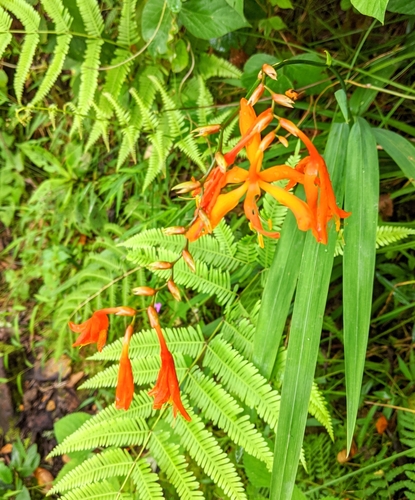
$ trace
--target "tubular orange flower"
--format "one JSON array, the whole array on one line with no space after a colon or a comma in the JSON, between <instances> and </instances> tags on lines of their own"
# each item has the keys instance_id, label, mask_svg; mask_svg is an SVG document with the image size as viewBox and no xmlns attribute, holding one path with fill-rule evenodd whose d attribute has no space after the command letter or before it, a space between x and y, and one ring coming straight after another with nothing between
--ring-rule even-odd
<instances>
[{"instance_id":1,"label":"tubular orange flower","mask_svg":"<svg viewBox=\"0 0 415 500\"><path fill-rule=\"evenodd\" d=\"M134 382L131 363L129 356L129 345L131 337L133 333L133 326L129 325L126 330L124 337L120 361L116 391L115 398L115 405L117 409L122 409L127 410L129 407L133 398L134 392Z\"/></svg>"},{"instance_id":2,"label":"tubular orange flower","mask_svg":"<svg viewBox=\"0 0 415 500\"><path fill-rule=\"evenodd\" d=\"M215 125L210 125L199 127L191 131L194 135L195 133L195 137L204 137L213 134L218 133L221 129L222 126L219 124L213 124Z\"/></svg>"},{"instance_id":3,"label":"tubular orange flower","mask_svg":"<svg viewBox=\"0 0 415 500\"><path fill-rule=\"evenodd\" d=\"M113 314L121 316L134 316L137 312L130 307L120 306L121 307L108 308L102 309L94 312L90 318L81 324L76 324L72 322L68 323L69 328L76 333L80 333L80 335L72 347L88 345L96 342L98 351L101 351L105 345L107 336L109 322L107 314Z\"/></svg>"},{"instance_id":4,"label":"tubular orange flower","mask_svg":"<svg viewBox=\"0 0 415 500\"><path fill-rule=\"evenodd\" d=\"M160 345L161 367L155 386L148 394L154 397L153 409L161 409L165 403L172 404L174 417L176 417L178 410L186 420L190 421L191 418L185 409L181 401L180 394L180 390L173 357L168 348L162 333L156 310L151 305L147 310L150 324L157 334Z\"/></svg>"}]
</instances>

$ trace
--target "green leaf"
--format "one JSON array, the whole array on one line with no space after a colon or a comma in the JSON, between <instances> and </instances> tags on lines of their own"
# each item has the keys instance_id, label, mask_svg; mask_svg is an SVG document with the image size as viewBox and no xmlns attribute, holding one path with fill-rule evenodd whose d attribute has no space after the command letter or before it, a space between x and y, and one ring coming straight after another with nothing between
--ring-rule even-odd
<instances>
[{"instance_id":1,"label":"green leaf","mask_svg":"<svg viewBox=\"0 0 415 500\"><path fill-rule=\"evenodd\" d=\"M284 375L279 418L276 436L270 496L273 500L282 500L291 499L300 456L317 357L322 326L332 268L336 238L336 232L333 223L329 229L329 238L327 246L317 243L310 231L306 236L302 258L288 344L286 367ZM348 125L334 123L330 132L325 155L330 171L335 192L339 195L343 179L343 170L348 132ZM341 201L341 195L336 200Z\"/></svg>"},{"instance_id":2,"label":"green leaf","mask_svg":"<svg viewBox=\"0 0 415 500\"><path fill-rule=\"evenodd\" d=\"M181 39L176 43L174 53L174 57L171 68L174 73L178 73L182 71L187 67L189 60L189 54L186 47L186 43Z\"/></svg>"},{"instance_id":3,"label":"green leaf","mask_svg":"<svg viewBox=\"0 0 415 500\"><path fill-rule=\"evenodd\" d=\"M13 480L13 478L11 470L2 462L0 462L0 481L1 481L6 484L11 484Z\"/></svg>"},{"instance_id":4,"label":"green leaf","mask_svg":"<svg viewBox=\"0 0 415 500\"><path fill-rule=\"evenodd\" d=\"M381 129L374 129L372 130L377 142L397 164L408 179L410 179L415 183L415 146L405 138L394 132Z\"/></svg>"},{"instance_id":5,"label":"green leaf","mask_svg":"<svg viewBox=\"0 0 415 500\"><path fill-rule=\"evenodd\" d=\"M249 484L252 484L254 487L259 488L269 487L271 479L271 475L269 471L265 468L263 462L256 458L245 453L243 457L243 462L247 476L248 476Z\"/></svg>"},{"instance_id":6,"label":"green leaf","mask_svg":"<svg viewBox=\"0 0 415 500\"><path fill-rule=\"evenodd\" d=\"M272 30L279 31L287 27L286 26L286 25L280 16L276 16L261 20L259 23L259 28L263 30L266 37L268 37L270 34Z\"/></svg>"},{"instance_id":7,"label":"green leaf","mask_svg":"<svg viewBox=\"0 0 415 500\"><path fill-rule=\"evenodd\" d=\"M75 412L64 417L58 420L54 424L54 428L55 436L59 444L63 442L65 438L72 434L74 432L78 430L85 422L91 418L91 415L83 412Z\"/></svg>"},{"instance_id":8,"label":"green leaf","mask_svg":"<svg viewBox=\"0 0 415 500\"><path fill-rule=\"evenodd\" d=\"M226 0L227 3L242 17L244 17L244 0Z\"/></svg>"},{"instance_id":9,"label":"green leaf","mask_svg":"<svg viewBox=\"0 0 415 500\"><path fill-rule=\"evenodd\" d=\"M263 376L268 379L271 377L285 325L297 280L305 238L305 233L298 230L296 219L292 213L288 212L281 231L281 235L268 276L264 291L253 344L253 361Z\"/></svg>"},{"instance_id":10,"label":"green leaf","mask_svg":"<svg viewBox=\"0 0 415 500\"><path fill-rule=\"evenodd\" d=\"M409 15L415 15L415 2L412 2L408 0L389 0L389 2L387 6L387 10L392 12Z\"/></svg>"},{"instance_id":11,"label":"green leaf","mask_svg":"<svg viewBox=\"0 0 415 500\"><path fill-rule=\"evenodd\" d=\"M282 9L292 9L294 8L291 2L291 0L270 0L271 5L276 6L277 6Z\"/></svg>"},{"instance_id":12,"label":"green leaf","mask_svg":"<svg viewBox=\"0 0 415 500\"><path fill-rule=\"evenodd\" d=\"M359 117L351 130L347 152L345 207L353 213L346 221L344 231L345 242L343 264L344 341L347 409L347 448L350 449L359 403L370 322L376 250L376 233L378 213L379 187L379 169L375 138L369 125Z\"/></svg>"},{"instance_id":13,"label":"green leaf","mask_svg":"<svg viewBox=\"0 0 415 500\"><path fill-rule=\"evenodd\" d=\"M296 88L311 86L306 92L308 95L312 94L314 95L320 93L326 87L326 83L312 86L311 85L323 80L327 79L327 72L325 68L310 65L296 64L294 65L289 65L283 68L282 72L292 83L295 89ZM308 54L302 54L289 59L295 61L306 60L321 63L321 58L315 54L312 53Z\"/></svg>"},{"instance_id":14,"label":"green leaf","mask_svg":"<svg viewBox=\"0 0 415 500\"><path fill-rule=\"evenodd\" d=\"M335 97L339 105L341 111L346 123L349 123L349 114L347 104L347 96L343 89L340 89L335 92Z\"/></svg>"},{"instance_id":15,"label":"green leaf","mask_svg":"<svg viewBox=\"0 0 415 500\"><path fill-rule=\"evenodd\" d=\"M388 2L388 0L351 0L352 5L362 14L372 17L376 18L378 20L383 24L384 20L385 13Z\"/></svg>"},{"instance_id":16,"label":"green leaf","mask_svg":"<svg viewBox=\"0 0 415 500\"><path fill-rule=\"evenodd\" d=\"M167 42L172 20L171 13L166 7L166 0L148 0L144 7L142 15L142 35L145 41L147 42L153 37L150 47L155 54L165 54L167 51ZM155 35L157 28L158 28L157 34Z\"/></svg>"},{"instance_id":17,"label":"green leaf","mask_svg":"<svg viewBox=\"0 0 415 500\"><path fill-rule=\"evenodd\" d=\"M249 26L249 22L235 10L224 0L191 0L183 4L179 19L194 37L205 39L216 38L243 27Z\"/></svg>"}]
</instances>

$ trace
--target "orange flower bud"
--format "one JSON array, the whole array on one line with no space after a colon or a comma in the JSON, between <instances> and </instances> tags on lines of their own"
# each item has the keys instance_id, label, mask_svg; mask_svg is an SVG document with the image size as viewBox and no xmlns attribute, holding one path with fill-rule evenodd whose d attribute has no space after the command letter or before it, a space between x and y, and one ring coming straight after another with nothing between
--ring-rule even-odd
<instances>
[{"instance_id":1,"label":"orange flower bud","mask_svg":"<svg viewBox=\"0 0 415 500\"><path fill-rule=\"evenodd\" d=\"M205 212L203 210L199 209L198 212L197 212L200 219L203 223L208 232L211 233L212 231L212 227L211 222L209 218Z\"/></svg>"},{"instance_id":2,"label":"orange flower bud","mask_svg":"<svg viewBox=\"0 0 415 500\"><path fill-rule=\"evenodd\" d=\"M222 153L218 152L216 152L215 155L215 159L219 168L222 173L225 173L228 165Z\"/></svg>"},{"instance_id":3,"label":"orange flower bud","mask_svg":"<svg viewBox=\"0 0 415 500\"><path fill-rule=\"evenodd\" d=\"M265 87L263 83L260 83L256 89L254 91L248 101L248 104L253 106L254 105L256 104L263 94L265 89Z\"/></svg>"},{"instance_id":4,"label":"orange flower bud","mask_svg":"<svg viewBox=\"0 0 415 500\"><path fill-rule=\"evenodd\" d=\"M176 301L180 301L181 299L180 291L172 279L171 279L167 282L167 286L171 294Z\"/></svg>"},{"instance_id":5,"label":"orange flower bud","mask_svg":"<svg viewBox=\"0 0 415 500\"><path fill-rule=\"evenodd\" d=\"M151 327L154 328L160 328L160 326L157 312L153 306L149 306L147 309L147 313Z\"/></svg>"},{"instance_id":6,"label":"orange flower bud","mask_svg":"<svg viewBox=\"0 0 415 500\"><path fill-rule=\"evenodd\" d=\"M156 294L156 290L153 288L145 286L140 286L142 287L137 287L133 289L132 290L132 291L134 295L147 296L152 296Z\"/></svg>"},{"instance_id":7,"label":"orange flower bud","mask_svg":"<svg viewBox=\"0 0 415 500\"><path fill-rule=\"evenodd\" d=\"M196 269L195 263L191 254L187 250L183 250L182 255L183 258L185 262L193 273L194 271L195 273Z\"/></svg>"},{"instance_id":8,"label":"orange flower bud","mask_svg":"<svg viewBox=\"0 0 415 500\"><path fill-rule=\"evenodd\" d=\"M183 183L181 183L173 187L172 190L177 191L177 194L184 194L194 190L200 187L201 186L200 182L196 181L187 181Z\"/></svg>"},{"instance_id":9,"label":"orange flower bud","mask_svg":"<svg viewBox=\"0 0 415 500\"><path fill-rule=\"evenodd\" d=\"M193 130L191 134L195 134L196 137L200 137L200 136L204 137L213 134L218 133L221 129L221 125L219 124L213 124L215 125L210 125L199 127Z\"/></svg>"},{"instance_id":10,"label":"orange flower bud","mask_svg":"<svg viewBox=\"0 0 415 500\"><path fill-rule=\"evenodd\" d=\"M186 230L186 228L185 227L177 226L173 226L171 227L170 227L163 229L164 234L169 235L178 235L185 234Z\"/></svg>"},{"instance_id":11,"label":"orange flower bud","mask_svg":"<svg viewBox=\"0 0 415 500\"><path fill-rule=\"evenodd\" d=\"M287 141L286 137L282 136L277 136L278 140L283 144L283 146L287 148L289 146L288 139Z\"/></svg>"},{"instance_id":12,"label":"orange flower bud","mask_svg":"<svg viewBox=\"0 0 415 500\"><path fill-rule=\"evenodd\" d=\"M300 94L293 89L290 89L286 91L285 94L287 97L295 101L298 99L299 95Z\"/></svg>"},{"instance_id":13,"label":"orange flower bud","mask_svg":"<svg viewBox=\"0 0 415 500\"><path fill-rule=\"evenodd\" d=\"M136 314L136 310L130 307L125 306L121 306L114 309L116 309L115 315L120 316L133 316Z\"/></svg>"},{"instance_id":14,"label":"orange flower bud","mask_svg":"<svg viewBox=\"0 0 415 500\"><path fill-rule=\"evenodd\" d=\"M292 108L293 108L294 101L285 95L283 94L272 93L271 96L272 100L278 104L285 107Z\"/></svg>"},{"instance_id":15,"label":"orange flower bud","mask_svg":"<svg viewBox=\"0 0 415 500\"><path fill-rule=\"evenodd\" d=\"M275 137L275 132L273 131L269 133L262 139L262 140L259 146L259 150L262 152L264 151L270 146L273 141Z\"/></svg>"},{"instance_id":16,"label":"orange flower bud","mask_svg":"<svg viewBox=\"0 0 415 500\"><path fill-rule=\"evenodd\" d=\"M262 69L262 73L264 73L269 77L274 80L277 80L277 75L276 71L271 65L267 64L263 64Z\"/></svg>"},{"instance_id":17,"label":"orange flower bud","mask_svg":"<svg viewBox=\"0 0 415 500\"><path fill-rule=\"evenodd\" d=\"M150 270L161 270L170 269L173 267L173 263L172 262L162 261L157 261L152 263L147 266Z\"/></svg>"}]
</instances>

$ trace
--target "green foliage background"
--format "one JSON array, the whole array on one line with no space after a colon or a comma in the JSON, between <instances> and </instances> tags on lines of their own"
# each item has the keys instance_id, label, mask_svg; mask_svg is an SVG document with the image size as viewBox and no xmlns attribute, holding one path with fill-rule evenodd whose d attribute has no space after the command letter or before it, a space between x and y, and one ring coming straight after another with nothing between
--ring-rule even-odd
<instances>
[{"instance_id":1,"label":"green foliage background","mask_svg":"<svg viewBox=\"0 0 415 500\"><path fill-rule=\"evenodd\" d=\"M194 206L170 195L170 187L183 180L200 176L210 163L215 143L188 135L195 126L223 122L230 117L264 62L275 64L287 59L295 64L280 67L275 92L294 88L305 91L292 116L309 131L318 130L314 143L325 155L338 196L355 215L337 235L333 227L327 249L297 230L292 216L265 195L261 215L282 230L281 241L267 240L262 250L236 211L214 231L189 247L198 265L195 276L179 264L174 279L185 290L183 302L176 303L164 291L160 296L166 338L175 358L187 408L191 408L192 424L173 420L169 411L154 413L147 392L158 373L157 343L143 316L132 346L133 370L138 389L130 411L119 413L110 405L90 419L81 412L54 425L59 444L52 454L67 453L72 459L61 472L53 491L66 499L98 498L304 498L410 498L414 489L414 423L411 412L395 411L392 406L413 409L414 358L412 353L414 289L413 220L415 161L413 110L413 6L411 2L343 1L335 6L299 1L157 0L76 0L0 0L0 51L4 65L0 72L0 138L2 253L4 262L2 326L14 328L10 343L18 350L29 340L30 348L59 356L63 351L79 362L66 326L69 318L81 321L97 308L123 304L144 308L145 301L131 296L133 286L157 284L164 271L150 273L145 267L154 260L174 258L182 246L182 237L166 237L159 228L190 221ZM92 358L91 377L81 386L99 401L112 401L117 365L105 366L119 357L123 320L117 317L110 329L112 344ZM266 165L298 162L300 144L291 139L288 149L275 145L266 156ZM374 433L374 419L381 407L365 405L364 400L390 405L383 410L392 426L384 436ZM394 218L386 224L378 215L379 190L395 201ZM356 471L338 463L335 455L356 440ZM347 95L337 88L329 69L311 65L326 62L336 68L347 82ZM225 152L235 143L238 131L234 120L224 136ZM8 472L3 472L0 488L10 492ZM393 351L392 361L385 357L385 350ZM382 22L361 16L355 9Z\"/></svg>"}]
</instances>

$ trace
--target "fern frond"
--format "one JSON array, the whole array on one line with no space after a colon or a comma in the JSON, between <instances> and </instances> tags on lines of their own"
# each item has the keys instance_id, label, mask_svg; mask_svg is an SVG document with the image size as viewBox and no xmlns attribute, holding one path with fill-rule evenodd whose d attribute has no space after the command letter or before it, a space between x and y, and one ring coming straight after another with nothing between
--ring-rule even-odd
<instances>
[{"instance_id":1,"label":"fern frond","mask_svg":"<svg viewBox=\"0 0 415 500\"><path fill-rule=\"evenodd\" d=\"M192 135L187 135L178 141L175 145L187 156L195 163L196 163L204 174L206 171L206 166L203 161L199 150L196 141Z\"/></svg>"},{"instance_id":2,"label":"fern frond","mask_svg":"<svg viewBox=\"0 0 415 500\"><path fill-rule=\"evenodd\" d=\"M122 129L122 134L123 136L117 161L117 170L120 168L130 154L132 156L134 163L137 163L136 154L136 144L139 138L140 134L139 128L134 125Z\"/></svg>"},{"instance_id":3,"label":"fern frond","mask_svg":"<svg viewBox=\"0 0 415 500\"><path fill-rule=\"evenodd\" d=\"M139 36L136 18L136 8L137 0L123 0L122 5L121 17L118 29L119 32L117 40L117 43L129 49L133 45L137 43L139 39Z\"/></svg>"},{"instance_id":4,"label":"fern frond","mask_svg":"<svg viewBox=\"0 0 415 500\"><path fill-rule=\"evenodd\" d=\"M167 345L172 352L189 355L193 358L197 357L204 345L204 338L199 328L196 329L190 326L185 328L168 328L162 329ZM132 336L130 344L129 353L131 359L152 356L156 356L159 352L159 343L156 335L153 330L143 330ZM111 360L115 361L120 358L122 345L122 339L119 339L104 348L102 352L97 352L88 359L95 360Z\"/></svg>"},{"instance_id":5,"label":"fern frond","mask_svg":"<svg viewBox=\"0 0 415 500\"><path fill-rule=\"evenodd\" d=\"M144 385L150 383L154 383L160 369L160 356L151 356L153 357L141 358L137 358L131 361L135 384L140 385ZM119 364L115 364L104 370L82 384L81 389L94 389L102 387L116 387ZM187 366L182 354L174 355L177 374L179 379L182 377L187 367Z\"/></svg>"},{"instance_id":6,"label":"fern frond","mask_svg":"<svg viewBox=\"0 0 415 500\"><path fill-rule=\"evenodd\" d=\"M27 33L24 39L14 78L14 88L17 99L20 105L22 97L24 85L30 69L39 40L39 32L40 16L28 2L24 0L0 0L0 5L14 14L22 23Z\"/></svg>"},{"instance_id":7,"label":"fern frond","mask_svg":"<svg viewBox=\"0 0 415 500\"><path fill-rule=\"evenodd\" d=\"M218 57L212 54L201 53L199 61L198 69L202 77L206 80L212 77L230 78L234 78L238 79L242 77L242 72L236 67L226 60Z\"/></svg>"},{"instance_id":8,"label":"fern frond","mask_svg":"<svg viewBox=\"0 0 415 500\"><path fill-rule=\"evenodd\" d=\"M249 406L257 409L259 415L275 430L279 414L280 396L277 391L273 390L264 377L260 375L256 367L251 363L245 359L224 340L221 336L217 336L208 346L203 364L215 373L223 383L231 392L235 394Z\"/></svg>"},{"instance_id":9,"label":"fern frond","mask_svg":"<svg viewBox=\"0 0 415 500\"><path fill-rule=\"evenodd\" d=\"M415 447L415 415L411 412L400 411L398 414L398 429L400 441L407 446L412 448Z\"/></svg>"},{"instance_id":10,"label":"fern frond","mask_svg":"<svg viewBox=\"0 0 415 500\"><path fill-rule=\"evenodd\" d=\"M170 137L177 137L181 135L183 131L185 119L181 111L177 110L176 104L173 100L168 94L159 79L151 75L148 76L148 77L154 85L160 94L162 99L163 105L165 109L164 111L167 117L169 125L169 133Z\"/></svg>"},{"instance_id":11,"label":"fern frond","mask_svg":"<svg viewBox=\"0 0 415 500\"><path fill-rule=\"evenodd\" d=\"M49 491L48 496L54 494L68 490L72 490L90 483L96 483L107 478L127 475L133 462L132 458L127 451L119 448L116 448L105 451L90 458L70 471Z\"/></svg>"},{"instance_id":12,"label":"fern frond","mask_svg":"<svg viewBox=\"0 0 415 500\"><path fill-rule=\"evenodd\" d=\"M65 59L68 53L72 36L69 32L73 19L63 5L61 0L42 0L42 5L55 24L56 31L63 34L58 34L56 45L53 54L53 59L42 81L36 94L32 100L30 105L34 105L39 102L47 95L61 73Z\"/></svg>"},{"instance_id":13,"label":"fern frond","mask_svg":"<svg viewBox=\"0 0 415 500\"><path fill-rule=\"evenodd\" d=\"M61 500L113 500L117 497L123 500L133 500L133 495L126 493L119 493L119 487L106 480L98 483L86 484L67 493L61 496Z\"/></svg>"},{"instance_id":14,"label":"fern frond","mask_svg":"<svg viewBox=\"0 0 415 500\"><path fill-rule=\"evenodd\" d=\"M249 415L237 416L244 411L234 399L234 398L225 391L222 386L203 374L199 368L195 366L191 371L187 379L186 392L190 394L191 399L196 402L197 406L203 410L203 415L219 427L224 430L234 443L244 448L246 452L254 456L264 462L269 470L272 471L273 455L262 435L256 429L254 425L249 420Z\"/></svg>"},{"instance_id":15,"label":"fern frond","mask_svg":"<svg viewBox=\"0 0 415 500\"><path fill-rule=\"evenodd\" d=\"M136 484L138 497L139 500L160 500L164 499L162 489L158 481L158 475L152 472L150 464L144 459L140 459L135 465L131 475L133 482Z\"/></svg>"},{"instance_id":16,"label":"fern frond","mask_svg":"<svg viewBox=\"0 0 415 500\"><path fill-rule=\"evenodd\" d=\"M147 429L144 419L148 419L154 412L152 407L153 401L145 390L139 393L134 395L130 408L126 411L121 411L115 408L115 404L108 407L98 413L88 420L76 431L69 436L60 444L55 447L49 455L51 457L83 449L92 449L98 445L90 447L89 445L92 439L95 439L95 431L104 435L106 428L110 434L114 431L113 424L118 425L116 421L125 419L134 421L137 427L129 432L137 433L138 437L140 432Z\"/></svg>"},{"instance_id":17,"label":"fern frond","mask_svg":"<svg viewBox=\"0 0 415 500\"><path fill-rule=\"evenodd\" d=\"M206 429L205 425L198 415L189 410L192 420L188 422L181 418L174 421L171 412L168 417L173 428L174 433L179 435L181 443L185 447L189 454L203 469L205 473L215 481L232 500L244 500L247 498L244 492L243 485L232 463L220 447L213 435ZM183 398L185 406L187 398Z\"/></svg>"},{"instance_id":18,"label":"fern frond","mask_svg":"<svg viewBox=\"0 0 415 500\"><path fill-rule=\"evenodd\" d=\"M255 326L250 321L243 317L237 324L231 323L225 320L222 327L221 332L225 340L234 345L235 348L244 356L248 359L251 358L253 350L253 338L255 331Z\"/></svg>"},{"instance_id":19,"label":"fern frond","mask_svg":"<svg viewBox=\"0 0 415 500\"><path fill-rule=\"evenodd\" d=\"M153 131L157 129L158 123L158 119L154 114L145 104L135 89L130 89L130 93L135 101L140 111L142 117L143 123L143 131Z\"/></svg>"},{"instance_id":20,"label":"fern frond","mask_svg":"<svg viewBox=\"0 0 415 500\"><path fill-rule=\"evenodd\" d=\"M103 19L101 15L99 4L96 0L76 0L77 5L79 9L86 30L89 35L100 40L102 32L104 29L104 23Z\"/></svg>"},{"instance_id":21,"label":"fern frond","mask_svg":"<svg viewBox=\"0 0 415 500\"><path fill-rule=\"evenodd\" d=\"M329 412L328 412L326 400L315 382L313 382L310 398L309 406L308 410L310 414L314 416L326 429L330 437L334 441L333 427L331 417Z\"/></svg>"},{"instance_id":22,"label":"fern frond","mask_svg":"<svg viewBox=\"0 0 415 500\"><path fill-rule=\"evenodd\" d=\"M187 470L187 463L184 456L179 453L179 446L169 442L170 433L160 432L153 432L149 442L149 448L152 455L153 455L161 469L166 473L168 479L176 489L181 500L193 500L197 498L204 498L202 492L198 490L199 485L193 473Z\"/></svg>"},{"instance_id":23,"label":"fern frond","mask_svg":"<svg viewBox=\"0 0 415 500\"><path fill-rule=\"evenodd\" d=\"M401 226L377 226L376 243L376 247L379 248L391 244L415 234L415 229ZM348 241L344 241L343 230L342 228L338 233L337 238L335 250L335 256L339 255L343 255L344 246Z\"/></svg>"},{"instance_id":24,"label":"fern frond","mask_svg":"<svg viewBox=\"0 0 415 500\"><path fill-rule=\"evenodd\" d=\"M130 121L131 117L130 113L129 111L122 108L122 107L110 92L103 92L103 96L108 100L115 112L117 118L121 126L126 127L127 127Z\"/></svg>"},{"instance_id":25,"label":"fern frond","mask_svg":"<svg viewBox=\"0 0 415 500\"><path fill-rule=\"evenodd\" d=\"M199 74L198 81L199 86L197 102L198 107L197 111L198 125L201 126L206 125L208 121L208 115L212 114L210 108L214 102L212 95L206 86L203 79Z\"/></svg>"},{"instance_id":26,"label":"fern frond","mask_svg":"<svg viewBox=\"0 0 415 500\"><path fill-rule=\"evenodd\" d=\"M0 7L0 58L2 57L4 52L6 48L9 44L12 38L12 36L9 31L12 23L12 19L7 13L7 12Z\"/></svg>"},{"instance_id":27,"label":"fern frond","mask_svg":"<svg viewBox=\"0 0 415 500\"><path fill-rule=\"evenodd\" d=\"M152 151L149 159L149 163L142 190L145 191L151 184L160 172L165 172L166 168L166 160L171 148L173 141L165 135L162 126L156 133L149 136L152 148Z\"/></svg>"},{"instance_id":28,"label":"fern frond","mask_svg":"<svg viewBox=\"0 0 415 500\"><path fill-rule=\"evenodd\" d=\"M221 251L225 254L229 255L234 256L236 252L235 244L235 237L234 233L229 225L222 219L216 227L213 232L214 236L218 240Z\"/></svg>"}]
</instances>

